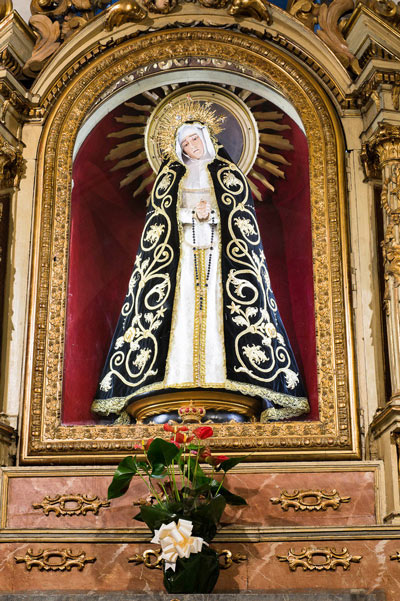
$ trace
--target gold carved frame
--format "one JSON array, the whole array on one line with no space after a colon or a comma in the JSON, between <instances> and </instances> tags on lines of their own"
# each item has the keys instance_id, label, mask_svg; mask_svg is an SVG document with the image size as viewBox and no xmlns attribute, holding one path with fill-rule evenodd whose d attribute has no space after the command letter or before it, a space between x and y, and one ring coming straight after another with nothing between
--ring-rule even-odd
<instances>
[{"instance_id":1,"label":"gold carved frame","mask_svg":"<svg viewBox=\"0 0 400 601\"><path fill-rule=\"evenodd\" d=\"M352 332L350 317L346 223L343 168L344 154L340 124L330 101L316 79L291 56L273 45L242 34L221 30L191 27L157 32L124 41L100 54L81 68L82 58L68 85L63 88L45 120L38 158L38 167L29 331L21 454L22 463L64 462L69 463L108 462L132 451L135 441L162 433L162 427L153 425L116 426L96 425L64 426L61 421L63 354L68 266L72 154L76 136L85 118L102 95L124 75L134 72L138 78L147 76L147 65L170 63L170 69L179 69L182 59L194 56L200 66L213 64L215 69L234 70L277 88L294 106L302 119L309 143L314 276L319 400L319 421L300 421L263 424L257 423L216 425L214 446L227 452L252 452L252 459L357 458L359 452L356 407Z\"/></svg>"}]
</instances>

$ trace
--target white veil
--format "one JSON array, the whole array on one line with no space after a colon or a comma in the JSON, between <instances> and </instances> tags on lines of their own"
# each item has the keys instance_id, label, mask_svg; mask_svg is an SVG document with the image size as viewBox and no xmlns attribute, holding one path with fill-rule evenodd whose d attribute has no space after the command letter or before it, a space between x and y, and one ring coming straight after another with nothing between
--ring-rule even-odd
<instances>
[{"instance_id":1,"label":"white veil","mask_svg":"<svg viewBox=\"0 0 400 601\"><path fill-rule=\"evenodd\" d=\"M205 151L204 155L199 160L213 160L216 155L215 149L213 144L207 127L199 123L185 123L177 130L176 137L176 142L175 146L176 150L176 154L180 162L186 164L192 160L188 156L183 153L181 146L182 141L189 135L196 134L200 137L203 143Z\"/></svg>"}]
</instances>

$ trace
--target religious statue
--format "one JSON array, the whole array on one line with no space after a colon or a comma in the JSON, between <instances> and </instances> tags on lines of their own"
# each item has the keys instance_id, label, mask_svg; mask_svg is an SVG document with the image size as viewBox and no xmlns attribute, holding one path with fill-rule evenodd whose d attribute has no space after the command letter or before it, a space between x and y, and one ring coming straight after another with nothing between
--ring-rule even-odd
<instances>
[{"instance_id":1,"label":"religious statue","mask_svg":"<svg viewBox=\"0 0 400 601\"><path fill-rule=\"evenodd\" d=\"M250 188L245 176L218 143L217 136L222 130L223 117L219 117L208 103L196 102L189 97L167 111L160 122L158 144L164 158L153 188L142 235L127 293L91 410L102 416L116 416L118 423L126 423L126 407L137 399L163 391L218 390L260 399L261 422L292 418L309 412L309 405L295 358L282 322L271 286Z\"/></svg>"}]
</instances>

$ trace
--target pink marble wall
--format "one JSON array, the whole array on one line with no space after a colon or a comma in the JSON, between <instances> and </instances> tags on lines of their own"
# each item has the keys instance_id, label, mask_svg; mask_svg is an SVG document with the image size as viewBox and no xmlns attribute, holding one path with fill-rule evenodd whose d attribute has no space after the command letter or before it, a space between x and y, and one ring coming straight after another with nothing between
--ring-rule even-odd
<instances>
[{"instance_id":1,"label":"pink marble wall","mask_svg":"<svg viewBox=\"0 0 400 601\"><path fill-rule=\"evenodd\" d=\"M249 544L232 544L226 545L233 551L245 553L250 557L248 561L222 572L215 592L258 591L272 591L335 590L364 589L368 591L385 590L387 601L398 601L400 597L400 563L389 560L390 555L400 549L400 540L372 540L354 541L294 543L285 542ZM127 563L128 557L149 547L149 545L117 544L46 544L8 543L1 546L0 572L0 591L7 592L45 590L58 591L92 590L103 591L162 591L162 572ZM352 564L346 572L339 566L336 571L305 572L300 569L292 573L287 563L278 562L276 555L285 555L290 547L297 551L308 546L334 547L339 550L346 546L351 554L363 556L359 564ZM83 550L90 556L96 557L96 563L87 565L81 572L74 568L71 572L41 572L35 567L29 573L23 564L15 564L14 555L24 555L29 546L36 550L40 548L71 548L75 552Z\"/></svg>"},{"instance_id":2,"label":"pink marble wall","mask_svg":"<svg viewBox=\"0 0 400 601\"><path fill-rule=\"evenodd\" d=\"M230 475L227 480L227 487L246 498L249 505L245 507L228 508L224 515L224 522L242 525L294 526L299 525L330 526L339 525L367 525L376 523L375 508L374 471L356 471L355 472L273 473L238 473ZM112 500L110 508L101 508L98 517L89 512L86 516L66 516L56 517L54 513L45 516L42 511L33 509L32 504L41 502L46 495L86 493L97 495L102 499L106 499L111 476L62 476L30 477L27 473L22 477L13 477L9 479L8 501L6 528L122 528L141 524L131 521L137 510L132 504L137 498L146 496L146 488L140 480L134 480L129 493L119 499ZM351 502L341 505L338 510L316 511L283 511L280 505L273 505L270 501L270 497L279 497L281 490L291 491L298 489L335 489L343 496L351 496Z\"/></svg>"}]
</instances>

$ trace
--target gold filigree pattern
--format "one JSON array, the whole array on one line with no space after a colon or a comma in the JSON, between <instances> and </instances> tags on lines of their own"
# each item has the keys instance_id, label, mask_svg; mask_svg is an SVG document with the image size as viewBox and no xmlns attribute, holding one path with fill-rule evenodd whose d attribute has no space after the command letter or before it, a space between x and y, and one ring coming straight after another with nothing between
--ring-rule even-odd
<instances>
[{"instance_id":1,"label":"gold filigree pattern","mask_svg":"<svg viewBox=\"0 0 400 601\"><path fill-rule=\"evenodd\" d=\"M281 556L277 555L277 559L282 562L288 562L290 571L296 571L299 567L304 571L335 571L339 566L346 570L350 568L351 563L360 563L362 556L353 556L349 554L346 547L341 552L331 548L310 548L304 549L297 553L291 549L286 556Z\"/></svg>"},{"instance_id":2,"label":"gold filigree pattern","mask_svg":"<svg viewBox=\"0 0 400 601\"><path fill-rule=\"evenodd\" d=\"M146 550L141 554L135 554L127 560L137 565L143 564L147 569L162 569L163 565L162 554L161 548L157 550L149 549L151 550ZM247 560L247 556L241 553L233 553L229 550L226 549L218 552L217 553L220 560L220 569L228 569L234 565Z\"/></svg>"},{"instance_id":3,"label":"gold filigree pattern","mask_svg":"<svg viewBox=\"0 0 400 601\"><path fill-rule=\"evenodd\" d=\"M94 563L97 559L93 557L86 557L86 553L82 551L75 553L70 549L57 550L55 549L46 549L35 552L29 548L25 556L15 556L16 563L25 563L26 569L30 572L35 566L41 571L70 571L75 567L81 572L87 563Z\"/></svg>"},{"instance_id":4,"label":"gold filigree pattern","mask_svg":"<svg viewBox=\"0 0 400 601\"><path fill-rule=\"evenodd\" d=\"M317 490L307 489L309 490L296 490L291 493L284 491L281 492L279 497L273 498L270 499L271 503L276 505L280 504L283 511L287 511L292 508L296 511L325 511L330 508L337 511L342 503L349 503L351 499L350 497L341 497L339 493L335 490L331 491Z\"/></svg>"},{"instance_id":5,"label":"gold filigree pattern","mask_svg":"<svg viewBox=\"0 0 400 601\"><path fill-rule=\"evenodd\" d=\"M168 211L172 198L171 191L176 181L176 173L167 166L159 174L152 191L148 216L141 238L139 250L129 284L128 292L125 298L121 314L124 319L123 332L114 342L113 354L108 358L107 371L100 383L100 390L106 392L111 390L115 381L120 381L134 391L129 397L106 399L96 399L92 405L92 411L104 415L109 415L111 409L119 408L118 414L132 395L138 395L142 387L152 386L159 389L164 383L160 380L153 385L146 383L148 379L158 374L157 362L159 350L158 331L163 324L172 291L172 284L168 270L175 257L175 251L171 243L172 226Z\"/></svg>"},{"instance_id":6,"label":"gold filigree pattern","mask_svg":"<svg viewBox=\"0 0 400 601\"><path fill-rule=\"evenodd\" d=\"M84 516L91 512L95 515L98 515L100 507L110 507L110 501L102 500L97 496L93 495L77 494L62 494L64 495L45 496L41 503L33 503L32 506L35 509L42 509L44 514L47 516L52 512L58 517L63 516L83 515Z\"/></svg>"},{"instance_id":7,"label":"gold filigree pattern","mask_svg":"<svg viewBox=\"0 0 400 601\"><path fill-rule=\"evenodd\" d=\"M315 299L320 405L319 421L273 424L215 425L216 446L221 448L284 449L285 453L300 448L316 452L322 450L350 454L355 452L350 416L354 391L349 386L350 359L347 350L347 302L343 277L347 270L346 241L339 225L344 218L343 183L338 176L338 141L329 108L322 93L311 76L299 71L293 59L287 54L265 42L228 31L190 28L173 31L166 31L127 41L95 59L92 51L88 60L92 61L84 72L70 82L68 92L48 119L48 135L43 141L41 158L44 162L43 176L40 180L37 196L42 215L33 264L42 266L39 271L33 269L32 278L37 281L37 294L30 336L36 342L28 356L28 372L33 373L24 431L23 457L27 460L48 454L67 455L72 452L76 460L93 458L93 448L112 456L133 448L132 431L129 427L62 426L59 419L62 397L62 384L59 364L63 353L68 259L70 178L74 140L83 121L99 97L128 72L138 81L146 72L140 71L146 65L201 56L205 66L217 56L224 69L232 69L238 63L256 79L277 87L295 107L302 119L309 142L315 290ZM160 434L160 426L135 426L135 436L139 439ZM46 111L54 101L55 96L52 90L43 100L42 109Z\"/></svg>"}]
</instances>

